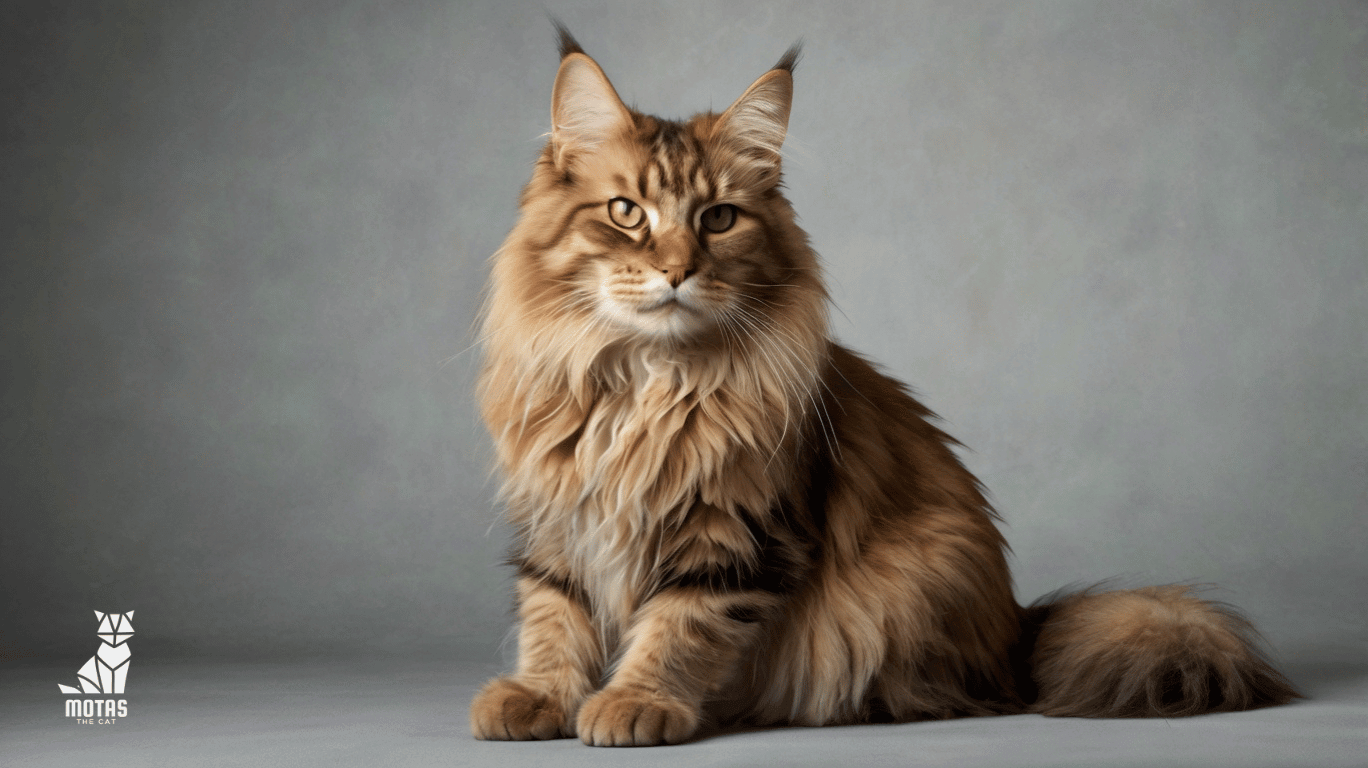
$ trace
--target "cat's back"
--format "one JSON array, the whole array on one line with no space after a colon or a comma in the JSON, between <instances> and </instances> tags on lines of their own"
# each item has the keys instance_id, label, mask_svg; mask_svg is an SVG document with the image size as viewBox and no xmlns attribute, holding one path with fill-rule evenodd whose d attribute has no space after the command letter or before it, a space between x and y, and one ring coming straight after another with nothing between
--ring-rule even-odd
<instances>
[{"instance_id":1,"label":"cat's back","mask_svg":"<svg viewBox=\"0 0 1368 768\"><path fill-rule=\"evenodd\" d=\"M870 495L868 512L903 517L923 507L956 507L973 516L995 517L976 480L952 451L960 443L934 424L938 416L916 399L908 386L880 370L865 357L833 341L828 345L828 360L820 382L825 395L824 411L837 441L818 447L836 454L832 467L846 482L858 484ZM880 498L896 509L881 510Z\"/></svg>"}]
</instances>

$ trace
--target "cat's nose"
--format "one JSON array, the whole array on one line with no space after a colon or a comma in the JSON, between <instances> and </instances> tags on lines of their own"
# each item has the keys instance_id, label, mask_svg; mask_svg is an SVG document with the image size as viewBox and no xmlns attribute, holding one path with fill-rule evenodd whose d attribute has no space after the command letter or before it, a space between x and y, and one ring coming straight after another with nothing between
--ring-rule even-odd
<instances>
[{"instance_id":1,"label":"cat's nose","mask_svg":"<svg viewBox=\"0 0 1368 768\"><path fill-rule=\"evenodd\" d=\"M672 287L676 288L697 271L698 262L697 243L692 233L682 228L671 228L654 234L651 246L653 252L652 265L661 272Z\"/></svg>"},{"instance_id":2,"label":"cat's nose","mask_svg":"<svg viewBox=\"0 0 1368 768\"><path fill-rule=\"evenodd\" d=\"M697 270L691 265L673 265L660 268L660 270L665 276L672 288L678 288L680 284L689 277L694 274Z\"/></svg>"}]
</instances>

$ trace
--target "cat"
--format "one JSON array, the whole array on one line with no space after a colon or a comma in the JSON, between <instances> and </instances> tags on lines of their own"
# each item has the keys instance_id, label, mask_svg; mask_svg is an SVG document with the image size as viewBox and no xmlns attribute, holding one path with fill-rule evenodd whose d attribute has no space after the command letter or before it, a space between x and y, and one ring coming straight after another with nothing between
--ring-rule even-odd
<instances>
[{"instance_id":1,"label":"cat","mask_svg":"<svg viewBox=\"0 0 1368 768\"><path fill-rule=\"evenodd\" d=\"M480 322L485 354L477 394L504 479L501 498L513 529L519 623L517 669L484 685L471 704L470 725L477 739L579 738L589 745L654 745L688 741L706 723L819 725L1029 712L1063 716L1175 716L1283 704L1300 694L1259 652L1251 626L1235 611L1177 586L1056 593L1024 609L1015 602L996 513L928 409L864 358L832 341L819 263L781 190L781 159L799 50L797 45L725 110L675 123L626 107L598 64L560 27L561 62L553 87L551 133L520 200L520 218L493 259L490 288Z\"/></svg>"},{"instance_id":2,"label":"cat","mask_svg":"<svg viewBox=\"0 0 1368 768\"><path fill-rule=\"evenodd\" d=\"M131 622L134 612L130 611L124 614L107 614L95 610L95 614L100 624L96 634L103 640L100 648L81 668L77 674L81 689L59 684L59 689L65 694L123 694L127 675L131 665L131 650L127 643L133 633Z\"/></svg>"}]
</instances>

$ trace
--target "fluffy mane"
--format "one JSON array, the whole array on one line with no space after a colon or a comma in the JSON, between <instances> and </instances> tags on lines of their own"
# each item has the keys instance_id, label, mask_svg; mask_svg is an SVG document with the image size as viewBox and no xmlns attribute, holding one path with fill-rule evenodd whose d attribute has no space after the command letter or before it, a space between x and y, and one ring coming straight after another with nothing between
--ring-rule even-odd
<instances>
[{"instance_id":1,"label":"fluffy mane","mask_svg":"<svg viewBox=\"0 0 1368 768\"><path fill-rule=\"evenodd\" d=\"M769 81L748 91L727 114L702 114L687 122L664 121L623 107L623 126L587 145L582 137L548 143L520 200L520 219L493 259L491 289L482 317L485 363L478 390L484 418L493 432L504 477L503 500L522 533L570 525L574 534L602 545L581 555L579 566L603 568L604 552L632 553L662 527L678 526L696 498L730 512L768 508L791 483L798 446L814 439L833 441L819 377L827 354L827 300L817 260L778 189L778 148L788 108L775 107ZM700 153L712 182L763 218L772 251L785 256L769 283L749 285L705 333L684 337L649 334L606 318L574 273L583 265L572 228L576 213L597 201L583 199L586 155L638 167L642 186L669 187L673 180L653 160L691 151ZM613 110L576 91L570 109L591 114L590 122ZM564 46L568 62L597 74L597 67L574 46ZM638 560L628 581L643 584L648 561ZM794 50L781 61L786 76L797 54Z\"/></svg>"},{"instance_id":2,"label":"fluffy mane","mask_svg":"<svg viewBox=\"0 0 1368 768\"><path fill-rule=\"evenodd\" d=\"M1296 692L1260 655L1239 615L1177 587L1059 595L1025 610L1016 604L995 514L946 435L904 386L829 338L827 299L818 262L782 193L782 157L798 50L792 49L723 112L665 121L626 107L600 68L562 28L561 64L553 87L550 136L521 198L519 220L493 259L490 291L481 317L485 358L477 393L504 480L501 497L513 526L520 624L518 669L489 683L471 706L472 729L479 738L545 738L574 735L594 745L675 743L694 735L705 718L813 725L1028 711L1089 716L1185 714L1285 702Z\"/></svg>"}]
</instances>

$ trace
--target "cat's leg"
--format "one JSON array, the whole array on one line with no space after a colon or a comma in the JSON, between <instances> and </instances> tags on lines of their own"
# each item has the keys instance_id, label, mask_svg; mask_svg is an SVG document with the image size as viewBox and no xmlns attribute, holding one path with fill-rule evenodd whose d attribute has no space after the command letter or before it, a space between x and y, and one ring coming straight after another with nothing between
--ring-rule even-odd
<instances>
[{"instance_id":1,"label":"cat's leg","mask_svg":"<svg viewBox=\"0 0 1368 768\"><path fill-rule=\"evenodd\" d=\"M569 583L525 570L518 582L520 622L517 669L513 675L496 678L485 685L472 702L470 716L471 729L476 738L494 740L521 740L571 737L575 735L575 717L582 702L592 693L603 666L602 644L590 620L583 596Z\"/></svg>"},{"instance_id":2,"label":"cat's leg","mask_svg":"<svg viewBox=\"0 0 1368 768\"><path fill-rule=\"evenodd\" d=\"M754 618L776 600L773 594L745 592L715 592L707 588L676 588L662 591L644 605L624 640L626 650L609 684L584 704L578 716L578 735L587 744L597 746L644 746L682 742L694 734L700 725L702 705L729 679L742 653L752 646L760 627Z\"/></svg>"},{"instance_id":3,"label":"cat's leg","mask_svg":"<svg viewBox=\"0 0 1368 768\"><path fill-rule=\"evenodd\" d=\"M1006 565L990 522L951 510L925 507L904 519L884 518L876 537L851 534L854 504L849 496L835 495L828 502L828 529L832 534L822 562L809 573L805 589L788 602L763 655L755 654L753 721L819 726L887 719L904 721L1012 711L1016 696L1008 654L1017 637L1018 617ZM861 543L843 550L840 541Z\"/></svg>"},{"instance_id":4,"label":"cat's leg","mask_svg":"<svg viewBox=\"0 0 1368 768\"><path fill-rule=\"evenodd\" d=\"M779 609L785 588L784 570L793 566L794 555L769 537L714 509L695 510L684 527L683 539L668 547L660 588L641 605L623 639L621 658L609 683L580 708L577 733L586 744L597 746L644 746L685 741L699 729L703 704L714 697L733 676L741 656L751 650L762 629L762 620Z\"/></svg>"},{"instance_id":5,"label":"cat's leg","mask_svg":"<svg viewBox=\"0 0 1368 768\"><path fill-rule=\"evenodd\" d=\"M100 684L100 678L98 656L92 656L81 668L78 672L78 679L83 693L90 694L103 693Z\"/></svg>"}]
</instances>

